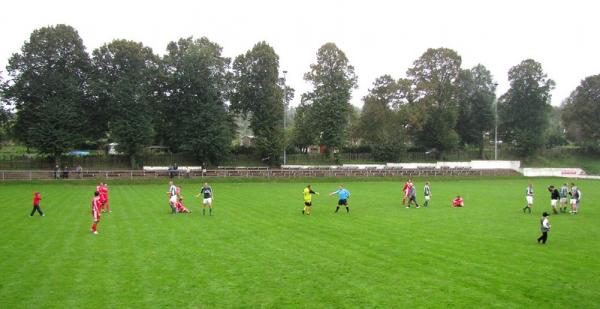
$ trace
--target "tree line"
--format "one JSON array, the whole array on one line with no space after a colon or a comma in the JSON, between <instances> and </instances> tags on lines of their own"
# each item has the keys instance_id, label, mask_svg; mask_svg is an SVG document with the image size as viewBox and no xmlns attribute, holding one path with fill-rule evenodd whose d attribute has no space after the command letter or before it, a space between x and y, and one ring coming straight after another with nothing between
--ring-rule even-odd
<instances>
[{"instance_id":1,"label":"tree line","mask_svg":"<svg viewBox=\"0 0 600 309\"><path fill-rule=\"evenodd\" d=\"M600 74L586 78L560 108L550 106L550 92L555 85L536 60L526 59L509 70L510 89L496 99L496 84L489 70L480 64L472 68L463 68L460 55L456 51L446 48L428 49L400 79L386 74L377 78L364 99L363 110L359 112L349 103L358 78L348 58L334 43L326 43L316 52L316 60L303 77L313 88L301 96L301 104L294 109L293 126L284 131L283 120L295 92L281 76L278 55L267 42L259 42L245 53L232 59L222 56L222 47L206 38L182 38L167 45L165 55L160 56L139 42L118 39L105 44L88 54L81 38L72 26L56 25L34 30L19 52L12 55L6 68L9 78L1 83L0 136L8 135L29 147L58 160L63 153L87 145L98 145L116 141L119 151L129 156L132 166L136 166L136 159L147 145L165 145L175 152L190 152L204 165L221 163L230 152L237 130L238 118L246 119L253 134L255 154L271 165L280 164L284 147L303 149L320 144L329 156L348 144L368 145L380 160L392 160L405 147L416 147L441 153L459 147L477 147L483 153L486 138L497 123L502 140L512 143L523 155L530 155L551 143L560 144L569 141L596 148L600 143Z\"/></svg>"}]
</instances>

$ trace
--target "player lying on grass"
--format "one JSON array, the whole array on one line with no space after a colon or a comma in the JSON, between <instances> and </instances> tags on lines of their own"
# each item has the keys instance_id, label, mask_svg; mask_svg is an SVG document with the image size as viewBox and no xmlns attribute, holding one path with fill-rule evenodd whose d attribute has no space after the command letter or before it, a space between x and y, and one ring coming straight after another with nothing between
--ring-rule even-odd
<instances>
[{"instance_id":1,"label":"player lying on grass","mask_svg":"<svg viewBox=\"0 0 600 309\"><path fill-rule=\"evenodd\" d=\"M339 210L340 206L344 205L349 215L349 211L348 200L350 196L350 192L346 189L345 189L343 184L339 184L339 189L329 194L330 196L333 195L337 194L339 199L338 200L338 204L335 211L336 214Z\"/></svg>"},{"instance_id":2,"label":"player lying on grass","mask_svg":"<svg viewBox=\"0 0 600 309\"><path fill-rule=\"evenodd\" d=\"M30 216L33 217L36 211L39 212L40 216L45 216L45 215L42 211L39 205L42 198L39 192L35 192L34 194L33 203L33 208L31 212Z\"/></svg>"},{"instance_id":3,"label":"player lying on grass","mask_svg":"<svg viewBox=\"0 0 600 309\"><path fill-rule=\"evenodd\" d=\"M452 207L464 207L464 202L463 198L459 195L452 201Z\"/></svg>"},{"instance_id":4,"label":"player lying on grass","mask_svg":"<svg viewBox=\"0 0 600 309\"><path fill-rule=\"evenodd\" d=\"M302 211L302 214L310 215L311 214L312 206L312 195L314 194L319 195L319 193L312 190L311 186L309 183L306 188L303 191L304 203L304 207Z\"/></svg>"}]
</instances>

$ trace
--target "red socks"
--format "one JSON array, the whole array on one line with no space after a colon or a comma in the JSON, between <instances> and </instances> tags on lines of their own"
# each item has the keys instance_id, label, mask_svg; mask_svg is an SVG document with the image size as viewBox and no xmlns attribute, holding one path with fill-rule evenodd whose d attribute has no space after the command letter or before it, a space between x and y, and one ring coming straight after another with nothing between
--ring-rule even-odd
<instances>
[{"instance_id":1,"label":"red socks","mask_svg":"<svg viewBox=\"0 0 600 309\"><path fill-rule=\"evenodd\" d=\"M93 223L92 227L92 231L95 232L97 229L97 223Z\"/></svg>"}]
</instances>

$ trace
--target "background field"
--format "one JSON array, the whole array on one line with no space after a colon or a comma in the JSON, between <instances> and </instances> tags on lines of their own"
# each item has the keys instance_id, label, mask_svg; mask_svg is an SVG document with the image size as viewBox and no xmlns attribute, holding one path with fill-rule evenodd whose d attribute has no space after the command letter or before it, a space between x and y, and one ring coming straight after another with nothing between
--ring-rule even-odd
<instances>
[{"instance_id":1,"label":"background field","mask_svg":"<svg viewBox=\"0 0 600 309\"><path fill-rule=\"evenodd\" d=\"M336 182L313 182L313 188L322 193L315 201L313 216L300 215L304 182L214 182L215 217L201 216L198 199L191 198L199 183L182 183L186 204L194 213L190 215L169 215L165 183L111 183L110 194L113 213L103 216L96 236L90 234L89 200L95 185L76 183L0 183L0 308L8 308L235 307L545 307L591 308L600 306L600 241L598 181L578 181L583 193L582 210L579 216L557 215L549 217L553 227L546 247L536 244L541 211L549 209L549 195L545 189L549 183L559 184L562 179L535 179L536 201L533 215L522 214L525 188L530 179L518 178L492 179L473 178L469 179L432 179L433 202L428 209L406 209L399 207L401 184L397 181L345 181L351 193L351 214L333 214L336 198L323 195L335 189ZM32 192L38 190L43 196L42 206L47 217L29 217ZM448 208L450 197L462 194L467 202L464 209ZM416 180L421 202L423 180Z\"/></svg>"}]
</instances>

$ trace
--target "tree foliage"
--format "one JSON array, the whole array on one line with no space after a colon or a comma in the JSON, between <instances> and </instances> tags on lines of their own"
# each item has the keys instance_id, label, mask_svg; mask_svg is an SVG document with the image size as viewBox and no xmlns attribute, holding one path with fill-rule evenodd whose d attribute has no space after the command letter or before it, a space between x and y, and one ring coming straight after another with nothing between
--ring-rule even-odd
<instances>
[{"instance_id":1,"label":"tree foliage","mask_svg":"<svg viewBox=\"0 0 600 309\"><path fill-rule=\"evenodd\" d=\"M510 83L510 89L500 98L498 106L502 116L502 125L505 138L513 141L518 151L523 155L532 155L544 145L545 141L545 131L548 125L548 117L550 110L550 101L551 97L550 92L554 86L554 81L548 78L542 68L541 64L531 59L527 59L510 69L508 75Z\"/></svg>"},{"instance_id":2,"label":"tree foliage","mask_svg":"<svg viewBox=\"0 0 600 309\"><path fill-rule=\"evenodd\" d=\"M327 151L330 152L334 149L343 146L345 141L348 118L351 111L350 101L353 88L356 88L357 78L354 72L354 67L350 65L346 55L333 43L326 43L317 50L317 62L310 65L310 71L304 75L304 79L312 84L313 90L307 93L303 94L302 99L313 111L309 114L314 118L314 125L317 132L319 132L319 142L326 147Z\"/></svg>"},{"instance_id":3,"label":"tree foliage","mask_svg":"<svg viewBox=\"0 0 600 309\"><path fill-rule=\"evenodd\" d=\"M82 41L75 29L66 25L57 25L34 30L29 39L22 47L20 53L13 54L9 61L7 68L11 80L5 93L8 99L15 103L17 114L15 126L16 137L29 147L37 149L41 153L52 155L58 160L62 153L79 145L89 136L90 123L86 108L90 102L87 91L91 67L89 58Z\"/></svg>"},{"instance_id":4,"label":"tree foliage","mask_svg":"<svg viewBox=\"0 0 600 309\"><path fill-rule=\"evenodd\" d=\"M110 122L108 126L111 139L118 143L117 150L126 154L131 158L131 166L135 167L135 156L140 154L145 146L151 143L153 135L151 102L155 96L153 84L156 75L159 69L159 59L150 48L136 42L123 40L115 40L93 51L94 81L93 88L99 103L101 103L110 116Z\"/></svg>"},{"instance_id":5,"label":"tree foliage","mask_svg":"<svg viewBox=\"0 0 600 309\"><path fill-rule=\"evenodd\" d=\"M562 107L562 119L567 131L568 138L581 145L590 146L600 150L600 75L594 75L586 78L580 84L571 94Z\"/></svg>"},{"instance_id":6,"label":"tree foliage","mask_svg":"<svg viewBox=\"0 0 600 309\"><path fill-rule=\"evenodd\" d=\"M420 106L419 121L422 125L417 132L417 143L427 148L435 148L441 153L456 147L458 142L458 136L455 130L457 115L457 95L458 89L457 82L461 68L461 57L453 50L445 48L429 49L418 59L414 62L414 66L406 73L415 86L416 98Z\"/></svg>"},{"instance_id":7,"label":"tree foliage","mask_svg":"<svg viewBox=\"0 0 600 309\"><path fill-rule=\"evenodd\" d=\"M495 99L495 90L496 86L490 72L483 65L479 64L471 69L462 71L459 76L458 83L458 119L456 128L462 143L477 146L480 151L480 155L483 156L484 142L484 133L490 131L494 126L495 116L493 106Z\"/></svg>"},{"instance_id":8,"label":"tree foliage","mask_svg":"<svg viewBox=\"0 0 600 309\"><path fill-rule=\"evenodd\" d=\"M264 41L258 43L250 50L236 58L233 64L233 86L231 98L231 109L240 112L250 119L250 126L254 135L254 143L262 158L271 165L279 163L279 159L283 150L284 138L283 124L284 110L284 90L279 83L279 58L271 46ZM285 92L293 94L293 91Z\"/></svg>"},{"instance_id":9,"label":"tree foliage","mask_svg":"<svg viewBox=\"0 0 600 309\"><path fill-rule=\"evenodd\" d=\"M201 162L218 164L228 155L233 135L234 121L225 104L227 93L228 70L230 59L221 56L222 48L217 44L204 37L199 39L190 38L181 38L176 42L168 43L167 54L163 59L166 78L162 115L166 117L163 124L165 143L175 151L188 151L193 153Z\"/></svg>"}]
</instances>

